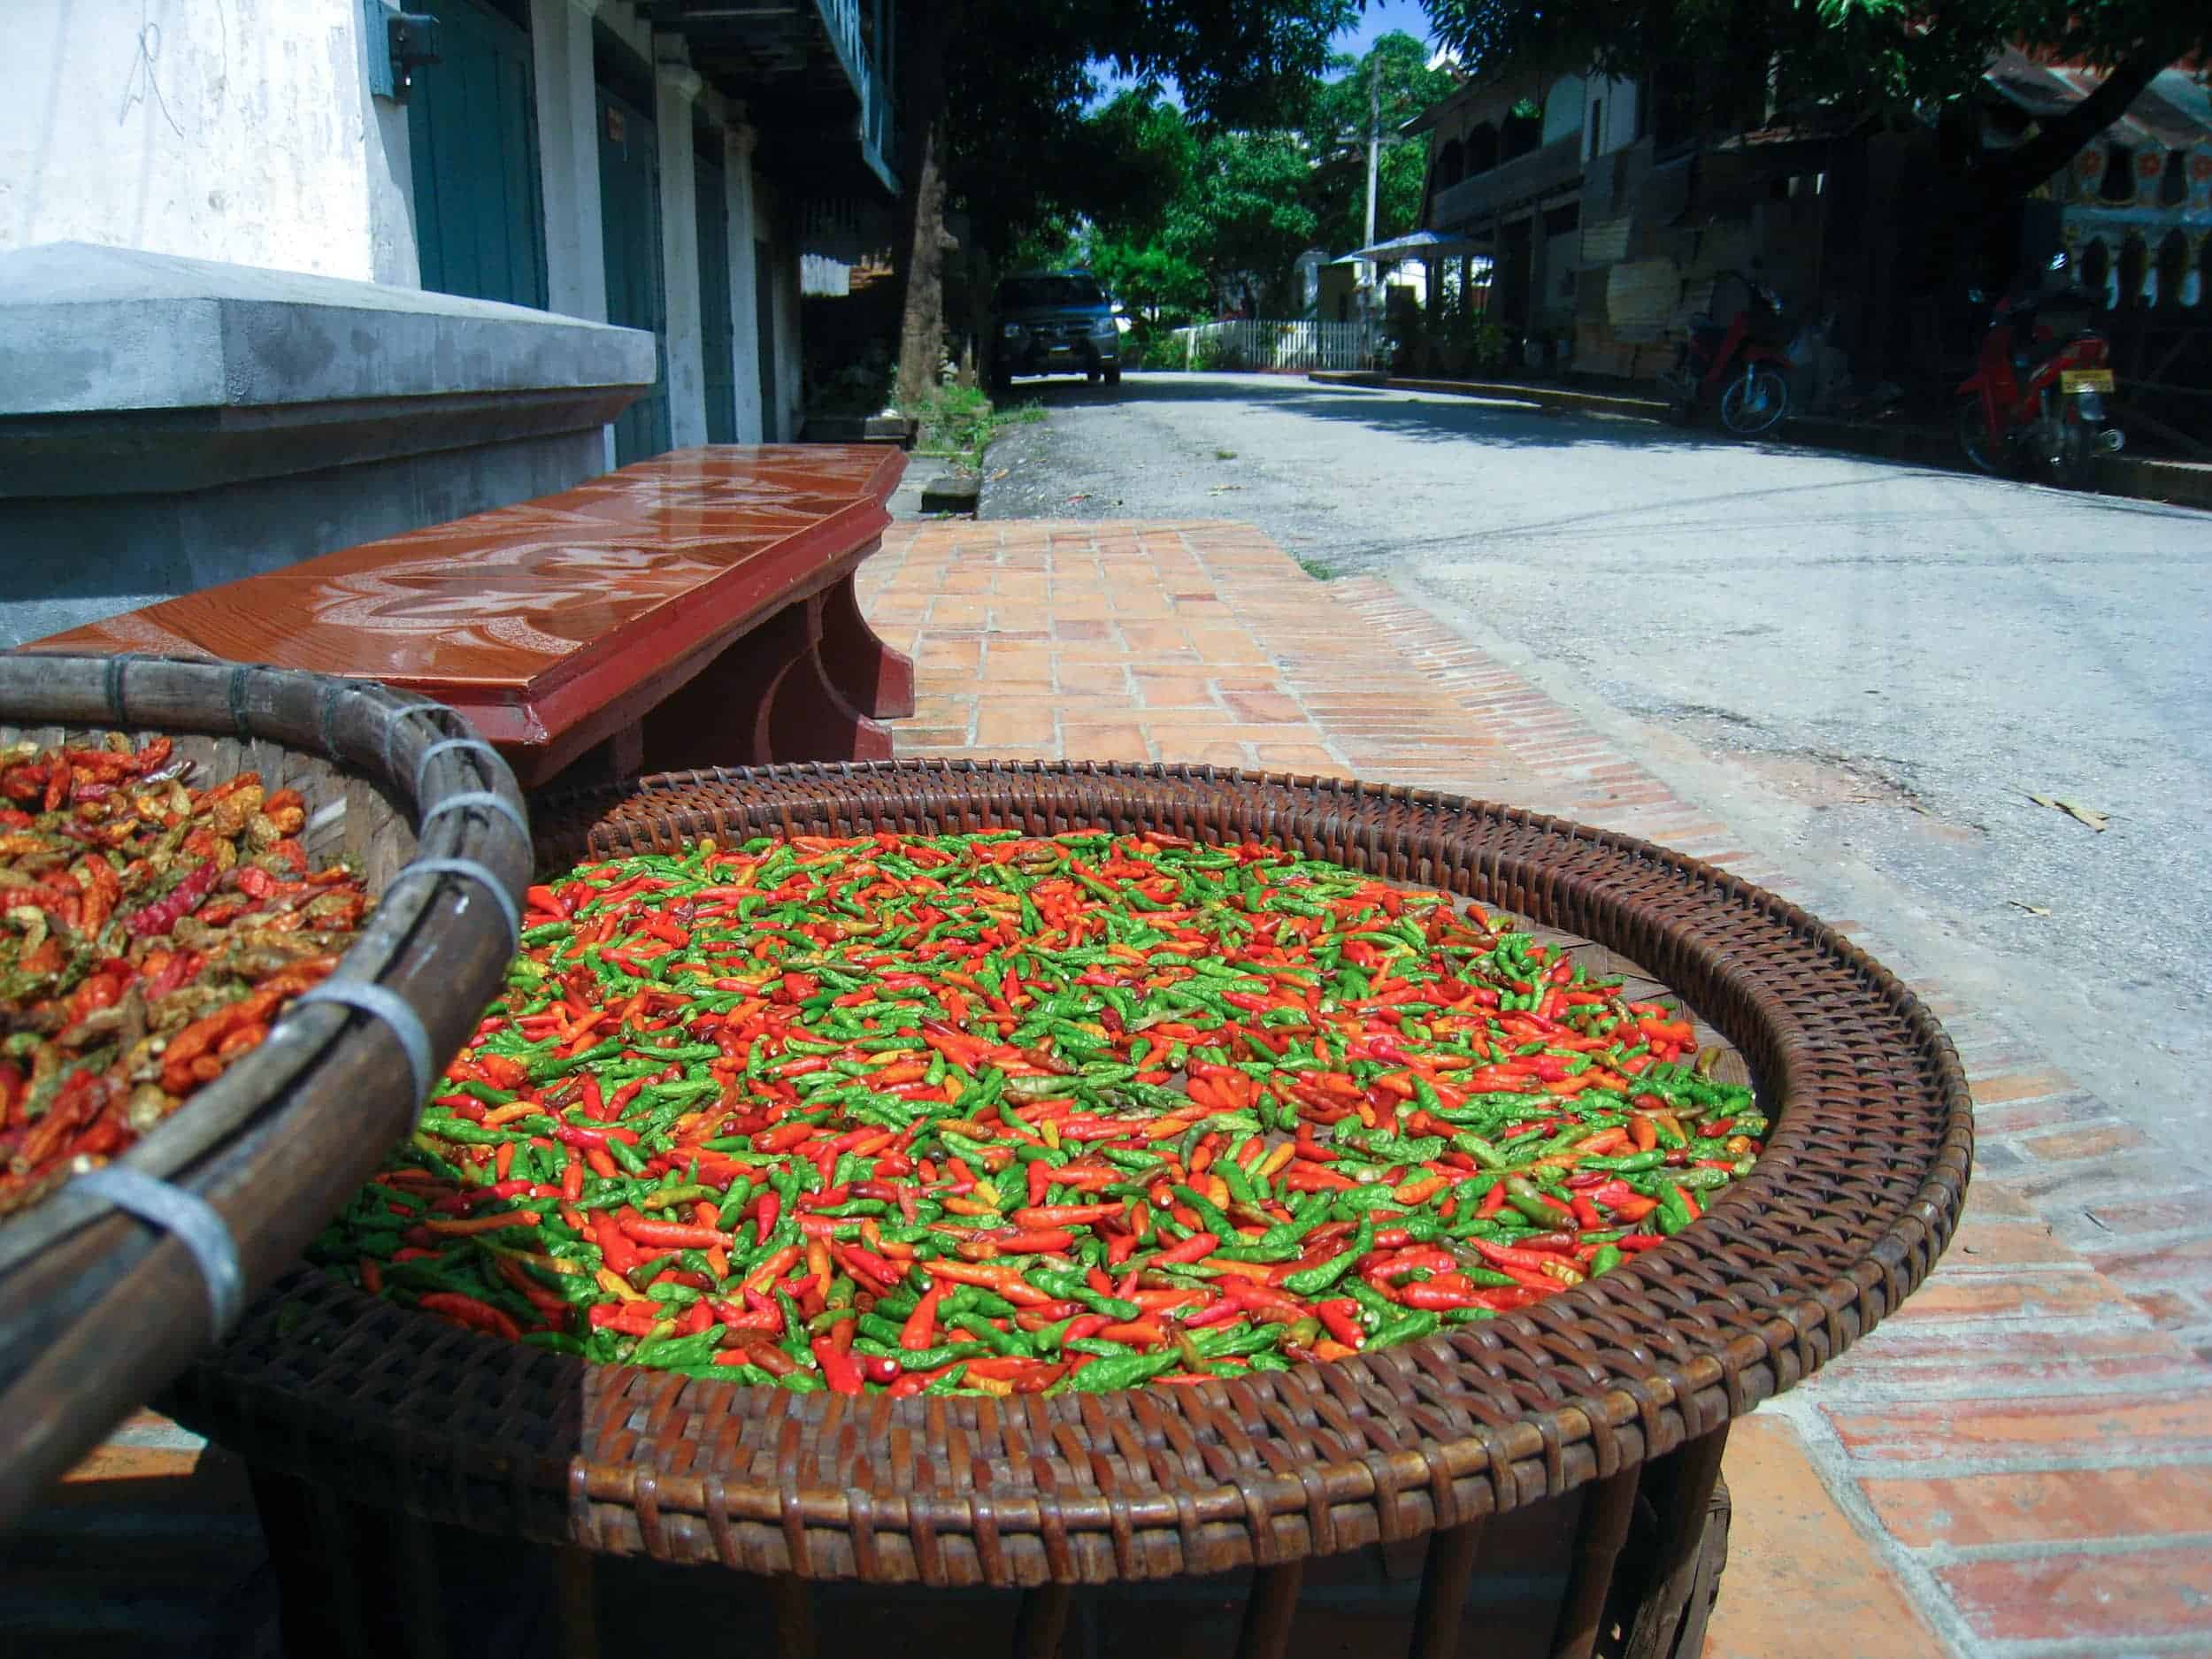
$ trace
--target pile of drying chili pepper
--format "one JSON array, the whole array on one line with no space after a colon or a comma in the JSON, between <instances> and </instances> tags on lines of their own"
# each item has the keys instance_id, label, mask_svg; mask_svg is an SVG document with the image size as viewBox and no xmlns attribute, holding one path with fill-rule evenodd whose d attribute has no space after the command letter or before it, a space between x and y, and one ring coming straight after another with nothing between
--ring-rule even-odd
<instances>
[{"instance_id":1,"label":"pile of drying chili pepper","mask_svg":"<svg viewBox=\"0 0 2212 1659\"><path fill-rule=\"evenodd\" d=\"M773 840L591 864L531 894L524 955L412 1138L317 1243L317 1259L369 1289L498 1335L585 1356L803 1389L1021 1392L1178 1383L1350 1355L1523 1306L1660 1242L1700 1214L1700 1196L1747 1172L1765 1127L1748 1089L1711 1081L1686 1018L1623 992L1483 914L1262 845L1206 848L1161 833Z\"/></svg>"},{"instance_id":2,"label":"pile of drying chili pepper","mask_svg":"<svg viewBox=\"0 0 2212 1659\"><path fill-rule=\"evenodd\" d=\"M364 917L368 899L357 874L342 865L311 872L300 841L306 805L296 790L265 791L258 773L242 772L203 791L189 787L191 768L163 737L134 749L127 737L114 734L55 749L24 741L0 750L0 1217L25 1208L69 1177L120 1153L262 1040L283 1003L327 974Z\"/></svg>"}]
</instances>

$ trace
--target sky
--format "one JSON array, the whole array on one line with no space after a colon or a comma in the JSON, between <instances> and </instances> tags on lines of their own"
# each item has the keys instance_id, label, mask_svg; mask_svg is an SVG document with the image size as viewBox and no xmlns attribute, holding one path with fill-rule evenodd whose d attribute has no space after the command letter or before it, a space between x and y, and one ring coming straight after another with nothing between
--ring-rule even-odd
<instances>
[{"instance_id":1,"label":"sky","mask_svg":"<svg viewBox=\"0 0 2212 1659\"><path fill-rule=\"evenodd\" d=\"M1333 42L1334 50L1354 56L1363 55L1379 36L1395 30L1409 34L1426 43L1430 35L1429 22L1418 0L1369 0L1364 13L1354 26L1339 33ZM1100 88L1094 103L1102 103L1125 85L1107 65L1094 65ZM1179 96L1171 85L1164 89L1170 100L1180 105Z\"/></svg>"},{"instance_id":2,"label":"sky","mask_svg":"<svg viewBox=\"0 0 2212 1659\"><path fill-rule=\"evenodd\" d=\"M1364 15L1354 27L1339 35L1335 43L1337 50L1355 55L1363 54L1379 36L1397 29L1427 42L1430 25L1417 0L1369 0Z\"/></svg>"}]
</instances>

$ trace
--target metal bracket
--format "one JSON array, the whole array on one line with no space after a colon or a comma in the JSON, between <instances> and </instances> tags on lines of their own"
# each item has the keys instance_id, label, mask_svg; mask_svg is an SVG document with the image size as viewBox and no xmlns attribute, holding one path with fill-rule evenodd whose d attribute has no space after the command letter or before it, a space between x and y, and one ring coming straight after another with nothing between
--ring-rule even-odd
<instances>
[{"instance_id":1,"label":"metal bracket","mask_svg":"<svg viewBox=\"0 0 2212 1659\"><path fill-rule=\"evenodd\" d=\"M416 69L440 62L436 19L429 14L400 12L382 0L361 0L370 93L398 102L406 101Z\"/></svg>"}]
</instances>

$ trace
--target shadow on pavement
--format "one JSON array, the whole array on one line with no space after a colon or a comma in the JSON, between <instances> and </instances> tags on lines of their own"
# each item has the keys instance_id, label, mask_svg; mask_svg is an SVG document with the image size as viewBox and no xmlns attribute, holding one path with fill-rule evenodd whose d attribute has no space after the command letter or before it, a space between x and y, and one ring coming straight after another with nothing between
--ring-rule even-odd
<instances>
[{"instance_id":1,"label":"shadow on pavement","mask_svg":"<svg viewBox=\"0 0 2212 1659\"><path fill-rule=\"evenodd\" d=\"M1685 429L1627 417L1540 410L1532 404L1440 393L1397 392L1317 384L1300 376L1133 372L1118 387L1094 386L1079 380L1017 380L1009 400L1015 405L1034 403L1049 411L1085 406L1240 405L1351 424L1417 442L1440 444L1471 441L1487 449L1563 449L1596 445L1662 456L1722 449L1844 462L1899 478L1943 479L1992 491L2043 488L2023 480L1986 479L1962 470L1792 442L1739 439L1709 424ZM2056 492L2071 508L2165 518L2200 516L2198 509L2084 491ZM1780 487L1791 490L1872 482L1876 472L1858 471L1812 483ZM1771 485L1751 495L1776 493Z\"/></svg>"},{"instance_id":2,"label":"shadow on pavement","mask_svg":"<svg viewBox=\"0 0 2212 1659\"><path fill-rule=\"evenodd\" d=\"M1347 421L1418 442L1448 442L1473 438L1494 447L1567 448L1593 442L1656 451L1741 442L1724 434L1571 413L1548 413L1527 404L1444 395L1400 394L1319 385L1300 378L1268 375L1215 376L1148 372L1132 373L1117 388L1069 379L1017 380L1004 402L1014 408L1030 403L1052 411L1072 407L1213 403L1268 406L1317 419Z\"/></svg>"}]
</instances>

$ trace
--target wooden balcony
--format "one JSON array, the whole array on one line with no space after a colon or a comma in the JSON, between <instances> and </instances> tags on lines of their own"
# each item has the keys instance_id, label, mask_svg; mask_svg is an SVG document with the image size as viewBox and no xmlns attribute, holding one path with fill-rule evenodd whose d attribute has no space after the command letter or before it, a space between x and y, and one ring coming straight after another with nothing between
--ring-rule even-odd
<instances>
[{"instance_id":1,"label":"wooden balcony","mask_svg":"<svg viewBox=\"0 0 2212 1659\"><path fill-rule=\"evenodd\" d=\"M849 145L868 173L895 196L900 188L890 162L895 149L890 43L894 35L891 0L643 0L637 9L656 30L680 35L689 46L692 64L712 82L746 101L765 150L787 146L795 154L833 154Z\"/></svg>"},{"instance_id":2,"label":"wooden balcony","mask_svg":"<svg viewBox=\"0 0 2212 1659\"><path fill-rule=\"evenodd\" d=\"M1583 174L1580 134L1570 134L1437 192L1432 199L1427 227L1441 232L1477 228L1494 215L1577 184Z\"/></svg>"}]
</instances>

